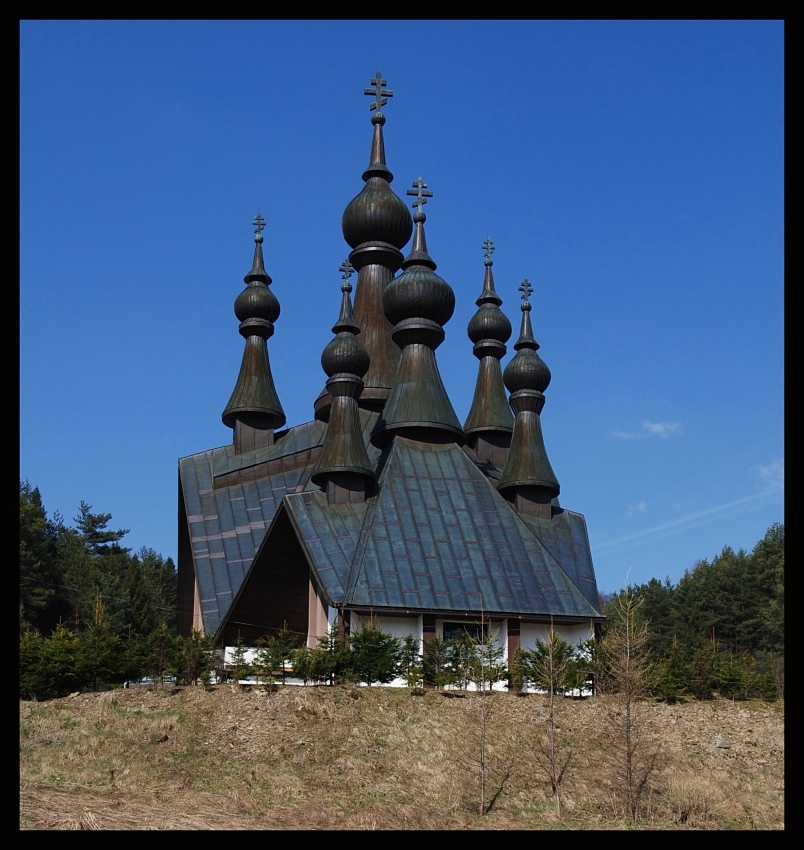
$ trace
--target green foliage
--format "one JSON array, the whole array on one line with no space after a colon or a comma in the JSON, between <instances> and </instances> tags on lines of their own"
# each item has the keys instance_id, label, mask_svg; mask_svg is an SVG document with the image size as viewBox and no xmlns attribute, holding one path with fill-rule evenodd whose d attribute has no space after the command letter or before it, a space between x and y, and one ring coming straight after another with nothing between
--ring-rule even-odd
<instances>
[{"instance_id":1,"label":"green foliage","mask_svg":"<svg viewBox=\"0 0 804 850\"><path fill-rule=\"evenodd\" d=\"M717 687L716 673L718 658L718 647L714 640L696 650L692 658L690 669L689 689L698 700L711 699Z\"/></svg>"},{"instance_id":2,"label":"green foliage","mask_svg":"<svg viewBox=\"0 0 804 850\"><path fill-rule=\"evenodd\" d=\"M92 625L99 595L104 608L107 627L115 634L122 635L131 631L147 635L163 621L172 627L176 624L177 580L175 567L171 559L165 560L153 550L144 547L134 556L120 542L128 530L107 528L112 514L96 513L83 501L73 529L65 526L59 515L48 520L38 489L20 480L20 630L38 629L45 635L49 635L60 621L80 632Z\"/></svg>"},{"instance_id":3,"label":"green foliage","mask_svg":"<svg viewBox=\"0 0 804 850\"><path fill-rule=\"evenodd\" d=\"M193 630L187 638L177 638L178 654L178 673L180 681L185 684L196 685L199 680L206 685L210 683L214 662L214 634L206 635L197 630Z\"/></svg>"},{"instance_id":4,"label":"green foliage","mask_svg":"<svg viewBox=\"0 0 804 850\"><path fill-rule=\"evenodd\" d=\"M458 685L464 690L468 690L469 685L473 682L477 667L478 657L477 643L474 638L464 631L447 641L447 649L448 661L453 673L453 682Z\"/></svg>"},{"instance_id":5,"label":"green foliage","mask_svg":"<svg viewBox=\"0 0 804 850\"><path fill-rule=\"evenodd\" d=\"M509 665L508 675L509 682L508 686L511 691L519 693L523 691L527 683L528 673L525 658L526 660L525 651L521 647L517 647Z\"/></svg>"},{"instance_id":6,"label":"green foliage","mask_svg":"<svg viewBox=\"0 0 804 850\"><path fill-rule=\"evenodd\" d=\"M400 646L399 671L404 678L408 688L417 690L423 687L424 681L424 667L418 640L408 633L403 639Z\"/></svg>"},{"instance_id":7,"label":"green foliage","mask_svg":"<svg viewBox=\"0 0 804 850\"><path fill-rule=\"evenodd\" d=\"M690 665L685 659L682 649L678 641L674 638L666 655L658 661L656 680L653 691L657 695L669 703L673 703L679 700L689 691L691 674Z\"/></svg>"},{"instance_id":8,"label":"green foliage","mask_svg":"<svg viewBox=\"0 0 804 850\"><path fill-rule=\"evenodd\" d=\"M312 677L316 680L333 684L353 677L351 665L352 661L350 650L346 644L346 638L343 627L334 621L326 634L320 636L317 641L317 647L311 651L311 667Z\"/></svg>"},{"instance_id":9,"label":"green foliage","mask_svg":"<svg viewBox=\"0 0 804 850\"><path fill-rule=\"evenodd\" d=\"M685 573L673 594L672 606L675 633L681 643L686 646L690 656L714 638L727 651L738 654L743 652L780 654L784 653L784 525L774 524L751 553L735 552L728 546L710 562L701 560L693 571Z\"/></svg>"},{"instance_id":10,"label":"green foliage","mask_svg":"<svg viewBox=\"0 0 804 850\"><path fill-rule=\"evenodd\" d=\"M565 640L551 626L544 641L538 640L534 649L524 651L524 657L527 681L538 690L553 694L563 694L568 685L568 675L577 649Z\"/></svg>"},{"instance_id":11,"label":"green foliage","mask_svg":"<svg viewBox=\"0 0 804 850\"><path fill-rule=\"evenodd\" d=\"M472 667L472 680L479 690L493 689L493 685L505 677L507 670L504 647L497 642L497 635L488 630L483 633L482 639L476 644L475 655Z\"/></svg>"},{"instance_id":12,"label":"green foliage","mask_svg":"<svg viewBox=\"0 0 804 850\"><path fill-rule=\"evenodd\" d=\"M292 661L294 676L302 680L303 684L306 686L314 679L316 674L314 662L314 654L307 645L301 645L294 650L292 657Z\"/></svg>"},{"instance_id":13,"label":"green foliage","mask_svg":"<svg viewBox=\"0 0 804 850\"><path fill-rule=\"evenodd\" d=\"M289 667L292 663L293 655L299 644L299 636L288 628L287 621L279 631L269 637L259 639L257 644L261 647L257 654L256 670L271 684L275 675L279 675L284 685Z\"/></svg>"},{"instance_id":14,"label":"green foliage","mask_svg":"<svg viewBox=\"0 0 804 850\"><path fill-rule=\"evenodd\" d=\"M48 519L38 488L20 480L19 485L20 507L19 567L20 583L20 633L36 628L49 634L67 610L61 595L60 586L63 582L63 569L58 557L58 524Z\"/></svg>"},{"instance_id":15,"label":"green foliage","mask_svg":"<svg viewBox=\"0 0 804 850\"><path fill-rule=\"evenodd\" d=\"M246 658L247 647L243 641L239 632L233 650L230 670L232 679L237 683L239 683L253 673L254 667Z\"/></svg>"},{"instance_id":16,"label":"green foliage","mask_svg":"<svg viewBox=\"0 0 804 850\"><path fill-rule=\"evenodd\" d=\"M382 684L393 681L398 675L401 655L401 641L390 633L379 629L373 617L368 622L352 634L350 639L351 651L351 668L356 674L358 681L364 682L369 686L375 683Z\"/></svg>"},{"instance_id":17,"label":"green foliage","mask_svg":"<svg viewBox=\"0 0 804 850\"><path fill-rule=\"evenodd\" d=\"M433 637L423 642L423 653L422 662L424 679L426 683L433 684L436 688L440 689L456 683L455 672L450 663L450 646L448 641L438 637Z\"/></svg>"}]
</instances>

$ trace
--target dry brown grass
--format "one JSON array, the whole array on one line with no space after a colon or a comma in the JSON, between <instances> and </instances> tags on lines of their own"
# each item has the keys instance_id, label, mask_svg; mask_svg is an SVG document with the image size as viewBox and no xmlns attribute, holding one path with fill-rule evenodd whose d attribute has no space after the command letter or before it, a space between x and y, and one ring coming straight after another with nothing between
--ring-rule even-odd
<instances>
[{"instance_id":1,"label":"dry brown grass","mask_svg":"<svg viewBox=\"0 0 804 850\"><path fill-rule=\"evenodd\" d=\"M499 693L487 699L489 714L487 796L497 795L487 817L478 816L479 695L451 699L434 690L417 697L405 689L287 687L269 695L263 690L234 691L229 688L146 688L77 695L42 703L20 702L20 825L22 830L445 829L633 829L623 814L615 767L603 754L611 752L608 697L561 701L557 717L559 733L575 752L565 783L566 800L558 817L548 782L534 759L534 739L546 717L546 698ZM639 829L783 829L783 704L716 700L709 703L643 704L647 744L656 757ZM718 735L731 746L717 747Z\"/></svg>"}]
</instances>

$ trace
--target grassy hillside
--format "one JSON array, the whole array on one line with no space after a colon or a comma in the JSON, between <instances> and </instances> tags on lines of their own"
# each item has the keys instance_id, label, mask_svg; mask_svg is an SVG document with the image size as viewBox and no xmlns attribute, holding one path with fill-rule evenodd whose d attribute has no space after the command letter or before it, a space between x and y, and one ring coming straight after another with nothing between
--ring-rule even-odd
<instances>
[{"instance_id":1,"label":"grassy hillside","mask_svg":"<svg viewBox=\"0 0 804 850\"><path fill-rule=\"evenodd\" d=\"M289 686L270 694L258 688L243 692L226 685L207 691L200 688L144 687L20 704L20 825L23 830L87 829L172 830L195 829L496 829L783 829L783 703L712 701L671 705L649 702L639 704L637 767L649 769L639 822L635 826L623 815L621 734L617 724L618 703L614 697L557 700L559 756L573 751L564 780L564 805L560 814L550 790L544 752L547 697L497 693L485 699L485 802L491 806L485 818L479 815L484 700L477 694L450 696L433 690L417 696L405 689Z\"/></svg>"}]
</instances>

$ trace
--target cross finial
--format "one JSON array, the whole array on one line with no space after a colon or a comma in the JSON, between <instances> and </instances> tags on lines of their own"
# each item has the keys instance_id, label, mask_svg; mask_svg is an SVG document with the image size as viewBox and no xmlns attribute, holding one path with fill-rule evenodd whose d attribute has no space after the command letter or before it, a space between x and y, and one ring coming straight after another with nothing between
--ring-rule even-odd
<instances>
[{"instance_id":1,"label":"cross finial","mask_svg":"<svg viewBox=\"0 0 804 850\"><path fill-rule=\"evenodd\" d=\"M343 292L351 292L352 288L349 279L355 270L347 258L342 263L338 270L342 272L342 278L344 282L341 287Z\"/></svg>"},{"instance_id":2,"label":"cross finial","mask_svg":"<svg viewBox=\"0 0 804 850\"><path fill-rule=\"evenodd\" d=\"M522 300L527 304L529 295L533 293L533 287L527 279L525 279L518 289L523 293Z\"/></svg>"},{"instance_id":3,"label":"cross finial","mask_svg":"<svg viewBox=\"0 0 804 850\"><path fill-rule=\"evenodd\" d=\"M493 252L495 248L492 242L488 236L482 246L484 248L485 252L486 259L490 259Z\"/></svg>"},{"instance_id":4,"label":"cross finial","mask_svg":"<svg viewBox=\"0 0 804 850\"><path fill-rule=\"evenodd\" d=\"M393 91L382 88L387 84L386 80L382 79L381 72L378 71L375 78L371 80L373 88L364 88L364 94L376 97L376 101L370 104L370 111L375 109L379 112L381 107L387 103L387 97L393 97Z\"/></svg>"},{"instance_id":5,"label":"cross finial","mask_svg":"<svg viewBox=\"0 0 804 850\"><path fill-rule=\"evenodd\" d=\"M421 212L421 208L426 202L427 198L433 197L433 191L426 191L427 185L420 175L415 182L411 185L415 188L407 190L407 195L413 195L417 196L417 200L412 203L412 207L418 207L418 212Z\"/></svg>"},{"instance_id":6,"label":"cross finial","mask_svg":"<svg viewBox=\"0 0 804 850\"><path fill-rule=\"evenodd\" d=\"M258 213L252 224L255 228L255 233L259 235L261 232L261 230L265 228L265 221L260 212Z\"/></svg>"}]
</instances>

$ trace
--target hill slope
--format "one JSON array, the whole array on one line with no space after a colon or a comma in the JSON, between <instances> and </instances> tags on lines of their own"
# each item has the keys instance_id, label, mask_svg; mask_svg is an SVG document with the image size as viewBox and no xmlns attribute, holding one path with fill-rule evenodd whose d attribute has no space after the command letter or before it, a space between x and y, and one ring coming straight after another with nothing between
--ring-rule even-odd
<instances>
[{"instance_id":1,"label":"hill slope","mask_svg":"<svg viewBox=\"0 0 804 850\"><path fill-rule=\"evenodd\" d=\"M547 697L498 693L485 698L486 737L485 800L492 803L488 815L480 818L480 749L484 701L477 693L451 697L433 690L417 697L405 689L289 686L270 694L259 688L244 692L222 685L208 692L200 688L149 687L73 696L41 703L20 702L20 825L23 830L84 829L174 830L195 829L622 829L631 826L623 816L620 744L615 697L557 700L559 755L574 751L564 781L565 803L559 816L537 739L545 732ZM649 701L639 705L637 766L652 764L638 829L783 829L783 703L713 701L668 705Z\"/></svg>"}]
</instances>

